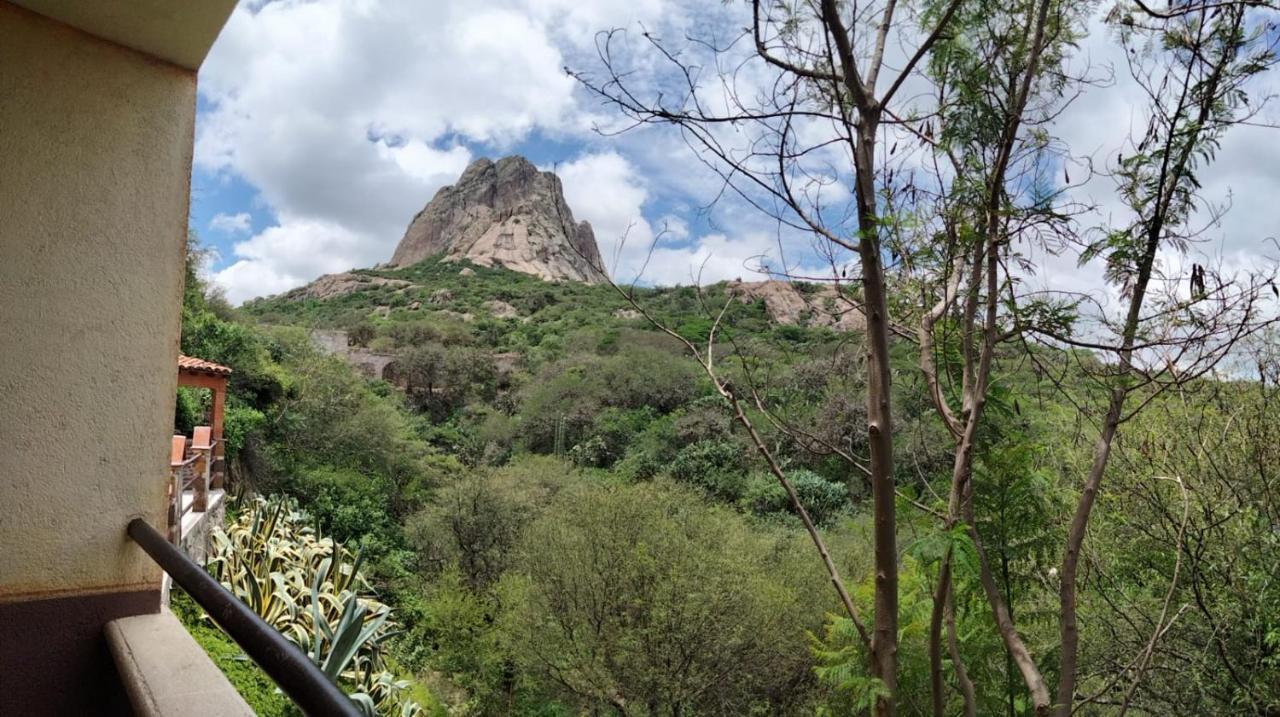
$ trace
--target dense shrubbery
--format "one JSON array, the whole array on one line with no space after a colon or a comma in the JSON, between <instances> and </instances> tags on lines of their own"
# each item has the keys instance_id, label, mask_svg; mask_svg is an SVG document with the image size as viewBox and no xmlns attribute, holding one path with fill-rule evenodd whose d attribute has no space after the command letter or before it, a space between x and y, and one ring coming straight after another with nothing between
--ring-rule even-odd
<instances>
[{"instance_id":1,"label":"dense shrubbery","mask_svg":"<svg viewBox=\"0 0 1280 717\"><path fill-rule=\"evenodd\" d=\"M501 589L503 610L499 629L507 632L515 664L561 702L576 706L575 712L609 709L650 714L790 714L811 710L817 697L804 632L816 628L826 604L821 575L791 532L763 530L724 508L714 507L673 486L656 483L636 486L573 486L561 492L526 530L516 554L516 566Z\"/></svg>"},{"instance_id":2,"label":"dense shrubbery","mask_svg":"<svg viewBox=\"0 0 1280 717\"><path fill-rule=\"evenodd\" d=\"M789 500L721 399L670 338L614 311L626 306L604 287L555 284L484 267L462 282L458 265L428 263L380 274L419 282L395 302L386 288L318 301L262 300L245 308L261 325L240 323L219 303L189 295L183 349L236 367L227 422L234 477L261 490L293 495L325 534L365 548L368 575L405 630L389 652L458 715L856 714L877 691L852 624L842 616ZM1280 472L1273 391L1243 384L1208 384L1204 394L1158 400L1127 431L1112 488L1101 502L1103 533L1090 539L1092 566L1080 616L1101 627L1081 647L1092 665L1118 664L1143 651L1174 574L1180 577L1170 602L1178 616L1153 650L1157 660L1193 666L1196 681L1153 669L1137 697L1172 714L1188 704L1204 714L1262 713L1275 708L1280 602L1275 589L1275 478ZM853 337L807 328L773 328L759 305L734 303L727 314L737 358L720 363L728 379L763 396L773 413L743 403L838 560L856 602L871 611L872 580L863 470L838 454L865 455L862 349ZM1010 361L992 393L973 478L979 531L1028 644L1036 654L1052 654L1057 638L1052 529L1067 509L1070 479L1086 470L1090 440L1070 402L1045 393L1038 375ZM917 374L913 347L894 346L895 438L899 447L901 713L928 713L928 637L935 577L948 549L954 560L956 650L977 685L978 714L1030 712L1018 676L994 630L964 527L939 530L953 454ZM399 382L369 381L312 347L303 331L290 326L360 327L357 339L401 356ZM639 292L658 317L696 332L701 321L696 294L688 288ZM505 300L521 312L520 320L487 318L484 301ZM181 399L178 421L195 420L198 396ZM1068 371L1055 389L1087 398ZM1185 504L1190 506L1182 551L1174 550ZM788 424L811 427L805 435L784 430ZM955 694L945 708L960 713Z\"/></svg>"}]
</instances>

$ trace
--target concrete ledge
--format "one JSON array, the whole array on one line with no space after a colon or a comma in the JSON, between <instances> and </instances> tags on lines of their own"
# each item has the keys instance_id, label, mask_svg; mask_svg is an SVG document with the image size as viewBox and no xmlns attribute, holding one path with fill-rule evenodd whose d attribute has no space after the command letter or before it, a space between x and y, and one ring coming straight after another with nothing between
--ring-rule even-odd
<instances>
[{"instance_id":1,"label":"concrete ledge","mask_svg":"<svg viewBox=\"0 0 1280 717\"><path fill-rule=\"evenodd\" d=\"M106 637L120 677L136 714L145 717L196 717L228 715L253 716L253 711L194 639L169 611L159 613L123 618L108 622L105 628Z\"/></svg>"}]
</instances>

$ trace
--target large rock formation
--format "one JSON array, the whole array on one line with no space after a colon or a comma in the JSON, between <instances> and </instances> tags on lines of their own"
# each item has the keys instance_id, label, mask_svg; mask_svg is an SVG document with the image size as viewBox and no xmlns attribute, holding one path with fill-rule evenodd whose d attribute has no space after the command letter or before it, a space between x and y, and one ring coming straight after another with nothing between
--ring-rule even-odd
<instances>
[{"instance_id":1,"label":"large rock formation","mask_svg":"<svg viewBox=\"0 0 1280 717\"><path fill-rule=\"evenodd\" d=\"M766 312L770 319L780 324L829 327L837 331L860 330L865 329L865 318L860 310L837 292L836 288L830 285L810 285L809 291L802 291L792 282L777 280L746 282L738 280L727 283L727 290L741 302L746 303L763 300Z\"/></svg>"},{"instance_id":2,"label":"large rock formation","mask_svg":"<svg viewBox=\"0 0 1280 717\"><path fill-rule=\"evenodd\" d=\"M426 207L414 217L390 261L394 266L407 266L438 254L450 261L466 259L483 266L500 266L552 280L568 279L591 283L606 280L592 229L587 222L576 223L564 199L559 178L549 172L541 172L524 157L510 156L495 162L482 158L470 164L456 184L440 189Z\"/></svg>"}]
</instances>

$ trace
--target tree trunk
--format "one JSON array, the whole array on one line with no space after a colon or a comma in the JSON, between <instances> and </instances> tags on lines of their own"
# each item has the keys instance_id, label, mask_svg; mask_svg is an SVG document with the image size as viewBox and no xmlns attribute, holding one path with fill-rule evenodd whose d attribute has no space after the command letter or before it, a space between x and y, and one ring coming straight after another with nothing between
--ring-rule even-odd
<instances>
[{"instance_id":1,"label":"tree trunk","mask_svg":"<svg viewBox=\"0 0 1280 717\"><path fill-rule=\"evenodd\" d=\"M891 374L889 362L889 326L874 182L874 154L875 134L879 119L878 110L861 113L854 156L856 201L859 224L859 252L863 275L864 305L866 314L868 443L870 451L873 514L875 593L870 673L882 682L890 697L879 701L874 714L880 717L891 717L896 714L898 627L898 572L896 542L896 503L892 438L891 393Z\"/></svg>"},{"instance_id":2,"label":"tree trunk","mask_svg":"<svg viewBox=\"0 0 1280 717\"><path fill-rule=\"evenodd\" d=\"M1124 388L1113 388L1105 421L1095 447L1094 459L1070 526L1060 577L1060 621L1061 652L1060 675L1057 697L1057 714L1061 717L1070 717L1074 705L1079 639L1077 620L1076 582L1080 554L1092 507L1095 502L1107 464L1127 393Z\"/></svg>"},{"instance_id":3,"label":"tree trunk","mask_svg":"<svg viewBox=\"0 0 1280 717\"><path fill-rule=\"evenodd\" d=\"M930 678L931 701L934 717L945 717L945 687L943 677L943 667L942 646L945 608L950 594L951 552L949 548L944 555L939 572L939 581L934 596L930 621L929 642ZM958 655L953 655L953 662Z\"/></svg>"}]
</instances>

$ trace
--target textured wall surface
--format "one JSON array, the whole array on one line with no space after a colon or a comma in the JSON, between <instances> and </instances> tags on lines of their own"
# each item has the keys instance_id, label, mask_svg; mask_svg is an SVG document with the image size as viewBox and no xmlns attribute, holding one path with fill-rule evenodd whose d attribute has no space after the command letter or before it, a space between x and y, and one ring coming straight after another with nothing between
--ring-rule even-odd
<instances>
[{"instance_id":1,"label":"textured wall surface","mask_svg":"<svg viewBox=\"0 0 1280 717\"><path fill-rule=\"evenodd\" d=\"M128 519L139 516L164 527L168 439L171 435L195 103L195 73L76 31L0 0L0 269L0 581L0 602L95 593L159 590L160 570L124 534Z\"/></svg>"},{"instance_id":2,"label":"textured wall surface","mask_svg":"<svg viewBox=\"0 0 1280 717\"><path fill-rule=\"evenodd\" d=\"M236 0L209 0L187 1L163 0L9 0L14 4L20 5L95 35L190 69L198 68L216 37L224 21L235 6Z\"/></svg>"}]
</instances>

